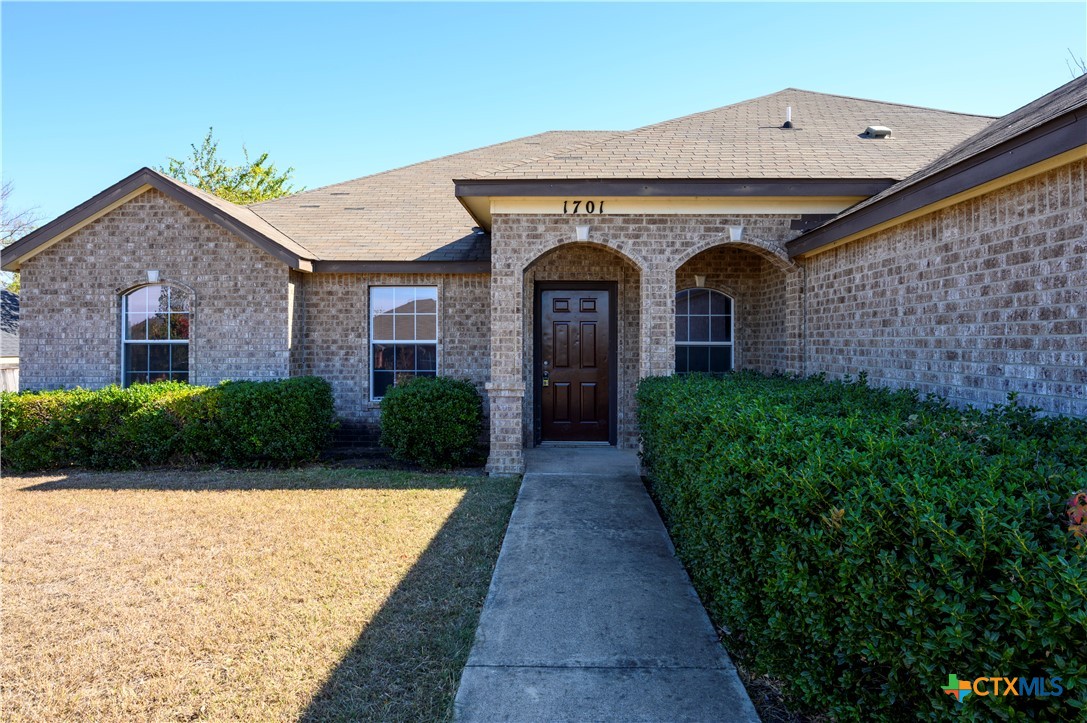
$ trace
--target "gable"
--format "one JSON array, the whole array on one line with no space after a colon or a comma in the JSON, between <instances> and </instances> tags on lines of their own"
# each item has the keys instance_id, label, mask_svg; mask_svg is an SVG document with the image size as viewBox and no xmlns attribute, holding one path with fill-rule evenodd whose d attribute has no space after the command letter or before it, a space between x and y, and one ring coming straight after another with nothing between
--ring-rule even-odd
<instances>
[{"instance_id":1,"label":"gable","mask_svg":"<svg viewBox=\"0 0 1087 723\"><path fill-rule=\"evenodd\" d=\"M308 271L312 269L313 254L246 208L235 205L146 168L143 168L0 251L0 266L7 271L18 271L23 262L151 189L155 189L239 237L252 243L292 268Z\"/></svg>"}]
</instances>

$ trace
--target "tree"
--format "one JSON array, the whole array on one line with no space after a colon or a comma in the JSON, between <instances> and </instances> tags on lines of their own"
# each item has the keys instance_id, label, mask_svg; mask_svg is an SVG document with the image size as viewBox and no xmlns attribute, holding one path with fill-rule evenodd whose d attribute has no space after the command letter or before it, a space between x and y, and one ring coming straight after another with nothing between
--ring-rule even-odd
<instances>
[{"instance_id":1,"label":"tree","mask_svg":"<svg viewBox=\"0 0 1087 723\"><path fill-rule=\"evenodd\" d=\"M4 181L0 187L0 247L5 247L9 245L36 228L40 219L36 208L16 210L11 207L11 196L14 191L13 181ZM18 294L19 288L19 274L4 272L0 277L0 283L5 288Z\"/></svg>"},{"instance_id":2,"label":"tree","mask_svg":"<svg viewBox=\"0 0 1087 723\"><path fill-rule=\"evenodd\" d=\"M281 172L268 158L268 153L261 154L253 161L244 145L242 149L244 161L239 165L230 165L218 155L218 140L213 137L213 128L210 127L200 146L192 144L190 157L184 159L168 158L168 165L157 169L167 175L241 206L282 197L305 189L294 189L290 184L293 166Z\"/></svg>"},{"instance_id":3,"label":"tree","mask_svg":"<svg viewBox=\"0 0 1087 723\"><path fill-rule=\"evenodd\" d=\"M1078 56L1073 52L1071 48L1067 49L1071 59L1066 61L1066 64L1073 78L1076 78L1083 75L1087 75L1087 63L1082 56Z\"/></svg>"}]
</instances>

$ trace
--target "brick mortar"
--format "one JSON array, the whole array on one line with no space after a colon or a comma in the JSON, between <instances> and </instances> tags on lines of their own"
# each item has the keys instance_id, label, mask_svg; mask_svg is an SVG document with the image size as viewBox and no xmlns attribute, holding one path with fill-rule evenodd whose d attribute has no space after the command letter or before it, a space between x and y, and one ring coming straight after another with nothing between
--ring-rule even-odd
<instances>
[{"instance_id":1,"label":"brick mortar","mask_svg":"<svg viewBox=\"0 0 1087 723\"><path fill-rule=\"evenodd\" d=\"M912 388L945 396L954 403L986 406L1004 402L1009 392L1019 393L1021 401L1052 413L1087 415L1087 274L1085 162L1079 161L947 208L807 259L807 372L838 376L866 373L872 384Z\"/></svg>"},{"instance_id":2,"label":"brick mortar","mask_svg":"<svg viewBox=\"0 0 1087 723\"><path fill-rule=\"evenodd\" d=\"M161 279L183 284L196 292L190 344L192 382L212 385L224 379L270 379L289 375L287 283L289 269L277 259L152 188L22 263L21 320L21 386L27 390L81 386L94 388L120 382L121 292L147 282L147 269L159 270Z\"/></svg>"}]
</instances>

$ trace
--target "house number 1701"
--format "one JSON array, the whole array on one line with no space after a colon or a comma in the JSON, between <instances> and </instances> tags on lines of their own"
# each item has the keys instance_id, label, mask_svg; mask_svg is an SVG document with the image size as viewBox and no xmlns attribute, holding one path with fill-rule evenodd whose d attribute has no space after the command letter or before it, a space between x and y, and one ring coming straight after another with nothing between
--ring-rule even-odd
<instances>
[{"instance_id":1,"label":"house number 1701","mask_svg":"<svg viewBox=\"0 0 1087 723\"><path fill-rule=\"evenodd\" d=\"M563 214L576 214L580 212L587 214L603 214L605 201L596 201L590 200L586 201L580 200L565 200L563 207Z\"/></svg>"}]
</instances>

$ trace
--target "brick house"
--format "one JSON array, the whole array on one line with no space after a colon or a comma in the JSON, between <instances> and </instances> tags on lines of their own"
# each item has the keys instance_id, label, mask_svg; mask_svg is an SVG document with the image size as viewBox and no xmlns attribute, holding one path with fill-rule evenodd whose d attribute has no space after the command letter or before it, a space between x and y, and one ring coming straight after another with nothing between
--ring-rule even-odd
<instances>
[{"instance_id":1,"label":"brick house","mask_svg":"<svg viewBox=\"0 0 1087 723\"><path fill-rule=\"evenodd\" d=\"M874 384L912 387L968 404L998 404L1011 392L1051 413L1087 415L1087 304L1085 163L1087 149L1087 78L1080 78L999 119L789 89L752 100L630 131L543 133L243 208L144 168L2 251L2 268L22 272L21 369L23 389L105 385L172 377L198 383L316 374L333 384L338 414L349 425L375 425L382 393L399 378L435 373L470 379L486 397L492 473L519 473L524 447L554 440L636 446L634 388L645 375L740 369L837 376L865 372Z\"/></svg>"}]
</instances>

